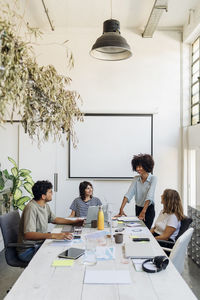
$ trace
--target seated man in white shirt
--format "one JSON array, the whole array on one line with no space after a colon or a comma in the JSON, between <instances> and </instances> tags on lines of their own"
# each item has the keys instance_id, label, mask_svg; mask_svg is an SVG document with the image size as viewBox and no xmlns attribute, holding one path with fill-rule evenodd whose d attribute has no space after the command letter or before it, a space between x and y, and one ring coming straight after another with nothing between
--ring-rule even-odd
<instances>
[{"instance_id":1,"label":"seated man in white shirt","mask_svg":"<svg viewBox=\"0 0 200 300\"><path fill-rule=\"evenodd\" d=\"M69 220L64 218L56 217L52 212L48 204L52 199L52 184L48 181L37 181L32 188L34 199L29 202L24 209L22 215L20 222L19 230L18 243L27 243L31 241L39 241L40 245L36 245L35 247L26 249L18 249L18 256L22 261L29 262L33 256L40 247L42 241L46 239L72 239L72 234L67 232L59 233L48 233L48 223L61 224L72 224L83 223L83 220L78 219L76 220Z\"/></svg>"},{"instance_id":2,"label":"seated man in white shirt","mask_svg":"<svg viewBox=\"0 0 200 300\"><path fill-rule=\"evenodd\" d=\"M161 202L163 205L163 209L160 213L155 223L155 225L151 230L151 232L157 240L168 240L175 241L175 239L178 234L180 229L181 221L184 218L183 209L180 197L177 191L170 189L166 189L161 196Z\"/></svg>"}]
</instances>

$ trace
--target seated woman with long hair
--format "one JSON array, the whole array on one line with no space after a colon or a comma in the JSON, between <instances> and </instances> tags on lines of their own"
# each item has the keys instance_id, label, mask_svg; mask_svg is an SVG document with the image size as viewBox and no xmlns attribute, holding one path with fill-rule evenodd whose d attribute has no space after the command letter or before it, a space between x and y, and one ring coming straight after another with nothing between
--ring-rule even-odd
<instances>
[{"instance_id":1,"label":"seated woman with long hair","mask_svg":"<svg viewBox=\"0 0 200 300\"><path fill-rule=\"evenodd\" d=\"M72 210L70 216L68 217L86 217L87 215L89 205L90 206L98 206L102 205L102 204L99 198L95 197L93 197L93 187L91 183L86 181L82 181L79 186L79 190L80 196L73 200L72 205L71 203L70 209Z\"/></svg>"},{"instance_id":2,"label":"seated woman with long hair","mask_svg":"<svg viewBox=\"0 0 200 300\"><path fill-rule=\"evenodd\" d=\"M150 230L151 232L157 240L168 240L175 241L175 239L178 234L180 229L181 221L184 217L182 204L181 201L179 194L176 190L168 189L166 189L161 196L161 202L163 205L163 209L160 213L155 223L155 226Z\"/></svg>"}]
</instances>

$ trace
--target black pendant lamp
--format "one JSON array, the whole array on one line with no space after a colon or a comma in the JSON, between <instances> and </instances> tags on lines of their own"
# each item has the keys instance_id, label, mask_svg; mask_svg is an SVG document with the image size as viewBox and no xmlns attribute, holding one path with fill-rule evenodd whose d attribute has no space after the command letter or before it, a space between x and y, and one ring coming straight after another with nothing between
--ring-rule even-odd
<instances>
[{"instance_id":1,"label":"black pendant lamp","mask_svg":"<svg viewBox=\"0 0 200 300\"><path fill-rule=\"evenodd\" d=\"M97 59L103 60L114 61L123 60L128 58L132 55L130 47L125 39L121 36L120 31L120 23L118 20L112 19L108 19L110 20L106 20L103 24L103 32L102 36L97 39L90 52L90 55Z\"/></svg>"}]
</instances>

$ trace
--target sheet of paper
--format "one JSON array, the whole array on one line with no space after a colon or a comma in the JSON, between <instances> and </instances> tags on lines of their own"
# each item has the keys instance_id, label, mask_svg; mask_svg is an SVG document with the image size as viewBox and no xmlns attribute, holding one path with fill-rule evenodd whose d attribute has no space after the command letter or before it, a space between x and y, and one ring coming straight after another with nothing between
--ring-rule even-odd
<instances>
[{"instance_id":1,"label":"sheet of paper","mask_svg":"<svg viewBox=\"0 0 200 300\"><path fill-rule=\"evenodd\" d=\"M142 266L143 262L147 259L131 259L136 271L143 271ZM146 267L151 270L156 270L156 266L151 262L149 262L145 264L145 268Z\"/></svg>"},{"instance_id":2,"label":"sheet of paper","mask_svg":"<svg viewBox=\"0 0 200 300\"><path fill-rule=\"evenodd\" d=\"M52 264L53 267L62 267L69 266L73 266L74 262L74 260L66 259L56 259L58 260L54 260Z\"/></svg>"},{"instance_id":3,"label":"sheet of paper","mask_svg":"<svg viewBox=\"0 0 200 300\"><path fill-rule=\"evenodd\" d=\"M115 257L115 247L107 247L97 246L96 249L96 254L97 260L113 260Z\"/></svg>"},{"instance_id":4,"label":"sheet of paper","mask_svg":"<svg viewBox=\"0 0 200 300\"><path fill-rule=\"evenodd\" d=\"M84 281L85 284L131 284L131 280L129 271L127 270L94 270L86 269Z\"/></svg>"},{"instance_id":5,"label":"sheet of paper","mask_svg":"<svg viewBox=\"0 0 200 300\"><path fill-rule=\"evenodd\" d=\"M53 240L48 244L51 246L63 246L61 247L65 246L68 247L72 245L72 240Z\"/></svg>"},{"instance_id":6,"label":"sheet of paper","mask_svg":"<svg viewBox=\"0 0 200 300\"><path fill-rule=\"evenodd\" d=\"M109 234L109 232L104 230L100 230L86 235L85 234L85 238L89 238L96 239L104 236L108 234Z\"/></svg>"},{"instance_id":7,"label":"sheet of paper","mask_svg":"<svg viewBox=\"0 0 200 300\"><path fill-rule=\"evenodd\" d=\"M123 217L118 217L118 221L129 222L139 221L138 217L134 216L130 217L121 216Z\"/></svg>"},{"instance_id":8,"label":"sheet of paper","mask_svg":"<svg viewBox=\"0 0 200 300\"><path fill-rule=\"evenodd\" d=\"M140 223L131 223L133 222L126 224L127 227L142 227Z\"/></svg>"},{"instance_id":9,"label":"sheet of paper","mask_svg":"<svg viewBox=\"0 0 200 300\"><path fill-rule=\"evenodd\" d=\"M71 220L77 220L77 219L81 220L85 220L87 218L81 217L76 218L78 217L67 217L64 219Z\"/></svg>"}]
</instances>

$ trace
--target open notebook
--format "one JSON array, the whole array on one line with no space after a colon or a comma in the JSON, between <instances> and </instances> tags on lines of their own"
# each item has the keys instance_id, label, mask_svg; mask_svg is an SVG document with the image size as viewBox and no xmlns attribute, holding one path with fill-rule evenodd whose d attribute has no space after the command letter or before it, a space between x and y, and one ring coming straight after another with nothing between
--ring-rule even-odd
<instances>
[{"instance_id":1,"label":"open notebook","mask_svg":"<svg viewBox=\"0 0 200 300\"><path fill-rule=\"evenodd\" d=\"M151 258L155 256L156 254L152 247L151 246L150 242L132 242L134 241L126 243L125 244L125 255L128 259L128 257L133 258Z\"/></svg>"}]
</instances>

